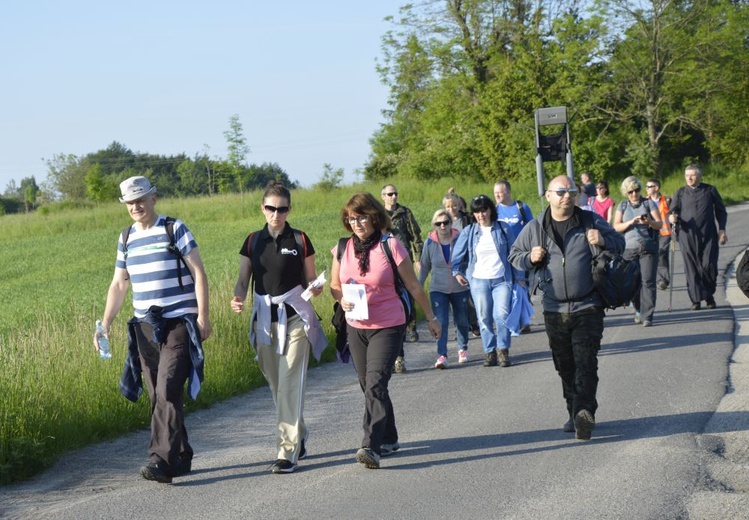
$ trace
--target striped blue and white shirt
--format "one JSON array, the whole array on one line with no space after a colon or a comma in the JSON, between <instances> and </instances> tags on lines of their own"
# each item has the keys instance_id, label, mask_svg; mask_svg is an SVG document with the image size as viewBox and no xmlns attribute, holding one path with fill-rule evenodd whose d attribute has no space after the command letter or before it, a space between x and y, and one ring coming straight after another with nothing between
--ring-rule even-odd
<instances>
[{"instance_id":1,"label":"striped blue and white shirt","mask_svg":"<svg viewBox=\"0 0 749 520\"><path fill-rule=\"evenodd\" d=\"M178 276L178 257L168 249L169 241L165 226L166 217L159 214L156 224L147 230L142 230L132 227L128 238L127 257L125 256L121 233L118 243L116 267L127 270L132 284L134 313L136 317L143 318L151 306L158 306L164 308L164 318L172 318L191 313L198 314L198 309L194 281L189 271L183 263L181 267L183 291L180 287ZM174 221L174 239L175 245L185 257L197 245L194 238L185 224L179 220Z\"/></svg>"}]
</instances>

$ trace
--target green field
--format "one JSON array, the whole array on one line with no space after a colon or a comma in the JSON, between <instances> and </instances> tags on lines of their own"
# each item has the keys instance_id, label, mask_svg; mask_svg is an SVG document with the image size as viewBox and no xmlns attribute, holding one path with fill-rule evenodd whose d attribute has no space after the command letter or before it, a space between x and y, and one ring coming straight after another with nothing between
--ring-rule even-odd
<instances>
[{"instance_id":1,"label":"green field","mask_svg":"<svg viewBox=\"0 0 749 520\"><path fill-rule=\"evenodd\" d=\"M111 329L112 358L102 362L92 346L94 322L103 312L107 290L113 272L118 234L130 220L123 205L115 202L86 209L41 212L0 217L4 229L0 239L0 396L0 484L27 478L53 463L63 452L108 439L149 424L148 398L144 395L135 406L121 397L117 388L126 354L126 323L133 310L128 300ZM197 402L188 401L188 410L206 406L264 384L246 336L249 313L237 316L229 310L238 262L238 252L247 234L265 224L259 208L261 192L190 199L165 199L158 202L157 211L184 220L197 239L209 279L213 335L206 343L206 380ZM317 270L330 269L330 250L345 233L338 216L341 206L356 191L370 191L379 196L380 184L366 184L329 191L301 190L293 193L290 224L307 232L317 250ZM492 195L492 185L449 179L426 183L408 180L397 183L402 202L413 210L425 235L433 212L441 206L441 198L450 186L467 199L478 194ZM704 180L715 183L732 201L745 200L748 189L733 175L712 181L708 175ZM528 202L536 215L541 208L541 200L535 193L535 182L514 183L514 195ZM332 299L327 291L313 302L331 339ZM679 171L664 183L668 194L683 181ZM336 359L331 342L323 361ZM612 195L619 201L617 186L612 182Z\"/></svg>"}]
</instances>

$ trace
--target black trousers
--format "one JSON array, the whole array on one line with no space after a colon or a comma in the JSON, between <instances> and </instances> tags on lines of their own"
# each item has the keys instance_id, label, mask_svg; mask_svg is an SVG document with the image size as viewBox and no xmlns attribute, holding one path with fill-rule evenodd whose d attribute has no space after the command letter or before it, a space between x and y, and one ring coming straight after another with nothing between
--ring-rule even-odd
<instances>
[{"instance_id":1,"label":"black trousers","mask_svg":"<svg viewBox=\"0 0 749 520\"><path fill-rule=\"evenodd\" d=\"M598 382L598 365L597 354L600 349L603 332L604 309L597 307L593 307L574 313L562 313L544 312L545 326L553 358L554 366L562 381L563 396L566 402L569 415L573 418L580 410L585 409L595 415L598 404L596 398Z\"/></svg>"},{"instance_id":2,"label":"black trousers","mask_svg":"<svg viewBox=\"0 0 749 520\"><path fill-rule=\"evenodd\" d=\"M165 463L172 467L178 463L180 458L192 459L193 453L184 424L184 386L189 376L192 364L189 352L189 335L183 321L179 319L168 319L166 343L159 344L152 341L152 326L145 322L138 323L135 328L143 375L150 398L151 410L151 437L148 451L149 457L152 461Z\"/></svg>"},{"instance_id":3,"label":"black trousers","mask_svg":"<svg viewBox=\"0 0 749 520\"><path fill-rule=\"evenodd\" d=\"M405 325L373 330L358 329L347 325L350 353L365 400L365 408L363 420L363 429L364 433L361 447L367 447L379 454L381 445L398 442L398 436L392 403L389 395L388 384L391 377L394 363L402 343Z\"/></svg>"}]
</instances>

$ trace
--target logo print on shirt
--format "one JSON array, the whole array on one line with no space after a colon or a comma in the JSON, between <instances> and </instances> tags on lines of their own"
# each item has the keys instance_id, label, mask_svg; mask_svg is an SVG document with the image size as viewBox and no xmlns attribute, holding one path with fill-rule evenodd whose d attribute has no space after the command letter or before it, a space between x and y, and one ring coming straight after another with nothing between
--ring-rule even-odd
<instances>
[{"instance_id":1,"label":"logo print on shirt","mask_svg":"<svg viewBox=\"0 0 749 520\"><path fill-rule=\"evenodd\" d=\"M294 256L296 256L298 255L298 251L296 249L292 249L282 248L281 250L281 254L284 255L286 255L290 254Z\"/></svg>"}]
</instances>

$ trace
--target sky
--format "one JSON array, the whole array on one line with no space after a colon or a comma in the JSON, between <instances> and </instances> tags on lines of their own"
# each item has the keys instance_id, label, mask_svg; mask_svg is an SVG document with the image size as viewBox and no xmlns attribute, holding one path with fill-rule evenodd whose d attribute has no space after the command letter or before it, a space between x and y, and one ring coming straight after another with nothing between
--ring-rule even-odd
<instances>
[{"instance_id":1,"label":"sky","mask_svg":"<svg viewBox=\"0 0 749 520\"><path fill-rule=\"evenodd\" d=\"M325 163L344 170L346 183L355 180L355 171L364 167L370 153L369 139L383 121L381 111L387 107L388 90L375 70L377 59L382 59L381 38L393 26L384 18L397 15L403 0L323 0L315 3L308 0L158 0L119 2L96 0L8 0L0 3L0 194L10 181L33 176L39 185L47 178L47 161L59 154L82 156L104 149L115 140L135 152L166 155L207 153L213 159L227 156L225 132L233 115L238 115L251 151L247 163L277 163L294 180L308 187L319 180Z\"/></svg>"}]
</instances>

